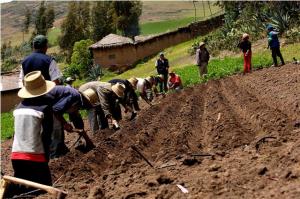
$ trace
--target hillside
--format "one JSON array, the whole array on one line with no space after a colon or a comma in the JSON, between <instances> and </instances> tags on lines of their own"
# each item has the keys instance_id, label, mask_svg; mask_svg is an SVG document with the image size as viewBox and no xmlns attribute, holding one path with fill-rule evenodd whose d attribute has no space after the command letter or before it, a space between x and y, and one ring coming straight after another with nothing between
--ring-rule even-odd
<instances>
[{"instance_id":1,"label":"hillside","mask_svg":"<svg viewBox=\"0 0 300 199\"><path fill-rule=\"evenodd\" d=\"M97 147L86 154L74 149L64 157L50 161L50 166L56 186L69 192L69 198L175 198L298 198L300 193L299 186L300 171L299 166L300 157L299 118L299 113L298 103L300 99L299 80L300 69L299 65L288 64L282 67L259 70L245 76L237 75L218 80L213 80L203 84L188 88L178 94L171 94L161 99L157 99L155 104L151 108L145 105L135 121L123 121L121 130L116 132L109 130L91 135ZM6 174L12 174L9 158L11 140L2 143L2 171ZM154 167L149 166L135 151L130 148L135 145L150 162ZM77 138L68 133L67 144L72 145ZM186 188L189 193L183 194L177 186L179 184Z\"/></svg>"},{"instance_id":2,"label":"hillside","mask_svg":"<svg viewBox=\"0 0 300 199\"><path fill-rule=\"evenodd\" d=\"M188 24L189 23L194 20L194 8L192 2L178 2L180 1L173 2L163 1L165 2L143 1L143 7L142 14L140 18L140 21L142 33L151 34L164 31ZM15 1L7 3L1 4L1 33L2 41L0 42L11 40L13 44L17 44L21 42L23 37L22 33L21 28L24 18L25 8L31 9L34 16L39 6L39 2L29 1ZM48 1L46 3L53 6L56 13L56 19L54 25L55 27L59 28L61 24L62 20L67 13L68 2ZM204 13L202 7L202 3L196 3L197 11L197 19L204 17ZM219 8L211 4L212 13L219 11ZM206 2L205 7L206 16L208 16L210 11ZM25 35L26 40L30 35ZM158 23L162 21L162 24Z\"/></svg>"}]
</instances>

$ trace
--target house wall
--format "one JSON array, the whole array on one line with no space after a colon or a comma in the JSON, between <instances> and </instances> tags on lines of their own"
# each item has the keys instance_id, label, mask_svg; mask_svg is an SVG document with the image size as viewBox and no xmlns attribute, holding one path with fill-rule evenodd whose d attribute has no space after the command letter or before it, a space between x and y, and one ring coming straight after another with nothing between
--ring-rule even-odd
<instances>
[{"instance_id":1,"label":"house wall","mask_svg":"<svg viewBox=\"0 0 300 199\"><path fill-rule=\"evenodd\" d=\"M165 33L149 39L144 41L133 44L128 44L121 46L116 47L106 48L93 49L94 62L105 68L109 68L115 71L123 71L127 69L138 61L143 59L146 57L156 54L164 49L191 39L197 36L201 35L206 34L216 28L220 27L223 23L224 14L205 21L196 22L175 31ZM109 56L115 54L115 59L108 58Z\"/></svg>"},{"instance_id":2,"label":"house wall","mask_svg":"<svg viewBox=\"0 0 300 199\"><path fill-rule=\"evenodd\" d=\"M1 113L4 112L8 112L12 110L16 107L17 104L21 102L21 98L18 97L17 94L19 90L20 89L12 89L14 90L1 91Z\"/></svg>"}]
</instances>

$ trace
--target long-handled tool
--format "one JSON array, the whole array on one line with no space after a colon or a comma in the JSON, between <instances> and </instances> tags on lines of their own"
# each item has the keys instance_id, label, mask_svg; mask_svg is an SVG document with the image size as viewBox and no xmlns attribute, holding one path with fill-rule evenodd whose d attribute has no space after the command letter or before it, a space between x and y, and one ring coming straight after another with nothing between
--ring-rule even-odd
<instances>
[{"instance_id":1,"label":"long-handled tool","mask_svg":"<svg viewBox=\"0 0 300 199\"><path fill-rule=\"evenodd\" d=\"M81 137L83 137L86 143L86 147L85 145L86 148L91 149L95 147L95 146L92 141L84 130L80 129L73 129L73 133L74 132L78 133L80 137L78 138L74 145L79 141Z\"/></svg>"},{"instance_id":2,"label":"long-handled tool","mask_svg":"<svg viewBox=\"0 0 300 199\"><path fill-rule=\"evenodd\" d=\"M5 193L7 185L11 183L15 184L19 184L24 186L36 188L45 191L53 196L53 198L59 199L63 199L66 197L67 193L67 192L64 191L53 187L34 182L27 180L22 179L10 176L3 176L3 178L1 181L1 186L0 199L2 199Z\"/></svg>"}]
</instances>

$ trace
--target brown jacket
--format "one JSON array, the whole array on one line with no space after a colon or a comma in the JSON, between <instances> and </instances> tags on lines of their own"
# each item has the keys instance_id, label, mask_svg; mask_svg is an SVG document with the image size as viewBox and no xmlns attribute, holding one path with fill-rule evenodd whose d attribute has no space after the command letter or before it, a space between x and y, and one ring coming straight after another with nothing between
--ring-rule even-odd
<instances>
[{"instance_id":1,"label":"brown jacket","mask_svg":"<svg viewBox=\"0 0 300 199\"><path fill-rule=\"evenodd\" d=\"M117 106L117 100L118 98L112 90L111 87L112 85L109 83L96 81L92 81L82 85L82 86L79 87L79 91L82 92L90 88L94 90L97 94L99 98L100 104L101 107L106 117L110 115L111 117L113 114L114 107Z\"/></svg>"}]
</instances>

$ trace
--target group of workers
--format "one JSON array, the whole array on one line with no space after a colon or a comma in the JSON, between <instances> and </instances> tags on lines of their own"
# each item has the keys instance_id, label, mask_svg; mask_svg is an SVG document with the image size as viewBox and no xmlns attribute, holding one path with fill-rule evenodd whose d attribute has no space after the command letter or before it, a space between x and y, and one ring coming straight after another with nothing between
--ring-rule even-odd
<instances>
[{"instance_id":1,"label":"group of workers","mask_svg":"<svg viewBox=\"0 0 300 199\"><path fill-rule=\"evenodd\" d=\"M90 130L95 133L100 129L112 128L116 130L120 129L119 123L122 118L121 105L126 113L131 112L130 120L134 119L140 109L138 101L138 95L147 103L151 106L154 96L164 96L168 90L173 90L177 92L183 89L181 78L174 72L169 70L169 62L161 52L155 64L157 75L145 78L113 79L108 82L94 81L88 82L80 86L78 90L72 87L72 83L74 79L70 77L65 80L66 86L61 85L61 80L62 75L54 59L47 55L48 41L46 37L42 35L38 35L33 40L33 46L34 52L23 60L20 75L20 81L23 86L18 92L18 96L23 99L14 111L14 137L12 149L11 159L15 177L25 179L47 185L52 185L51 173L48 164L49 158L55 158L66 154L69 150L64 141L64 131L71 132L77 129L84 131L84 123L79 111L80 109L84 109L88 110L88 118L90 126ZM196 52L196 61L199 68L199 77L204 77L207 73L207 67L210 56L208 51L205 47L205 43L201 42ZM244 54L244 73L251 72L251 44L248 34L243 34L242 39L238 46ZM276 56L280 57L282 64L285 64L280 52L277 34L272 26L268 26L268 39L274 61L274 65L277 66ZM64 114L68 114L70 122L65 121ZM24 187L18 188L18 192L24 192Z\"/></svg>"},{"instance_id":2,"label":"group of workers","mask_svg":"<svg viewBox=\"0 0 300 199\"><path fill-rule=\"evenodd\" d=\"M61 79L62 75L54 59L47 55L48 41L46 37L42 35L38 35L33 40L33 52L23 60L20 75L20 83L23 87L19 90L18 95L22 100L13 112L14 118L14 136L12 148L11 159L14 172L14 176L20 178L47 185L52 185L51 173L48 164L50 158L56 158L66 154L69 150L64 141L64 131L71 132L77 131L84 132L84 123L79 110L84 109L88 111L88 118L91 130L94 134L100 129L111 128L117 130L121 128L119 123L122 118L121 107L123 107L125 113L131 112L130 120L134 119L140 109L138 101L138 95L150 105L152 105L153 98L160 95L164 96L168 90L180 91L183 87L180 77L175 72L169 71L168 61L162 52L156 63L158 75L145 78L113 79L108 82L94 81L88 82L82 85L77 89L73 88L72 83L75 79L70 77L65 80L66 86L62 85ZM10 188L13 195L28 191L27 187L16 187L13 184ZM66 121L64 114L68 114L70 122ZM158 85L160 89L160 93L157 89Z\"/></svg>"}]
</instances>

